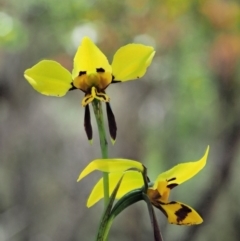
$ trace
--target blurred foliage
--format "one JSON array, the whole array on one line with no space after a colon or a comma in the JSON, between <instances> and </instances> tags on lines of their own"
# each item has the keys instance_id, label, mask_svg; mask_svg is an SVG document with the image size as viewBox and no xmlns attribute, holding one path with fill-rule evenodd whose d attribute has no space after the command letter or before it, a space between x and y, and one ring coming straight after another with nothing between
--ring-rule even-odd
<instances>
[{"instance_id":1,"label":"blurred foliage","mask_svg":"<svg viewBox=\"0 0 240 241\"><path fill-rule=\"evenodd\" d=\"M0 0L0 210L0 240L23 241L27 240L40 241L92 240L95 236L103 207L100 203L90 209L85 207L86 200L92 186L99 177L94 175L78 184L76 180L79 173L90 160L99 157L100 153L96 131L94 137L94 144L90 146L85 135L83 125L83 109L79 103L84 94L77 90L62 98L52 98L39 95L23 78L23 71L43 58L56 60L71 71L72 59L82 36L87 35L92 38L110 59L119 47L130 42L139 42L154 46L157 52L153 63L143 79L109 87L108 92L118 125L118 136L115 146L109 145L111 157L131 158L142 161L147 167L152 181L161 172L180 162L199 159L208 144L211 146L208 164L202 172L188 183L173 191L172 199L186 202L202 214L205 223L195 227L181 227L167 224L162 214L157 211L164 240L239 240L240 236L238 224L240 219L238 184L240 181L238 171L240 154L239 149L240 127L240 5L238 1L210 0L161 0L98 1L94 0L85 1L73 0L65 1L29 0L15 1ZM152 236L147 210L143 202L129 208L116 219L110 234L110 240L151 240Z\"/></svg>"}]
</instances>

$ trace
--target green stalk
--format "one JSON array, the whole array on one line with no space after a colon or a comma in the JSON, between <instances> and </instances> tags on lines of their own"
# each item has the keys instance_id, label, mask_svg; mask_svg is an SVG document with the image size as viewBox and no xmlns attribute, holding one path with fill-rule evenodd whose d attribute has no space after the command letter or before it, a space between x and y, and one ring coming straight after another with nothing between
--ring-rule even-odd
<instances>
[{"instance_id":1,"label":"green stalk","mask_svg":"<svg viewBox=\"0 0 240 241\"><path fill-rule=\"evenodd\" d=\"M108 220L104 228L105 228L105 230L101 230L104 234L104 238L106 237L107 237L113 222L116 216L129 206L137 202L142 200L142 190L136 189L138 190L133 191L130 193L129 193L123 198L118 201L111 212L111 213L108 218ZM106 239L102 239L104 240Z\"/></svg>"},{"instance_id":2,"label":"green stalk","mask_svg":"<svg viewBox=\"0 0 240 241\"><path fill-rule=\"evenodd\" d=\"M108 157L108 144L106 138L106 134L104 126L103 115L101 101L94 99L92 102L92 104L96 120L98 128L99 136L100 140L100 144L102 157L103 159L107 159ZM103 179L104 197L104 205L105 209L107 208L109 201L109 182L108 173L104 172L103 173Z\"/></svg>"}]
</instances>

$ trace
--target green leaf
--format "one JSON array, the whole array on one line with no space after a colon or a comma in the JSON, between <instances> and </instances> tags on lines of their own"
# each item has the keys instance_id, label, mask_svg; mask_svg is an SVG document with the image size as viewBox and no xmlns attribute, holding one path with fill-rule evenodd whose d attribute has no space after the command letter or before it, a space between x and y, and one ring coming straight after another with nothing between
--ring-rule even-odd
<instances>
[{"instance_id":1,"label":"green leaf","mask_svg":"<svg viewBox=\"0 0 240 241\"><path fill-rule=\"evenodd\" d=\"M110 197L108 205L103 215L102 220L101 220L99 229L96 241L102 241L106 239L108 234L108 233L105 228L107 225L111 211L116 195L119 188L121 184L122 180L122 179L124 175L123 174L116 186L111 196Z\"/></svg>"},{"instance_id":2,"label":"green leaf","mask_svg":"<svg viewBox=\"0 0 240 241\"><path fill-rule=\"evenodd\" d=\"M113 222L114 218L126 208L131 205L139 201L143 200L142 193L143 195L143 189L138 189L133 191L132 191L123 196L120 200L116 203L107 219L105 218L104 217L105 221L106 222L102 223L101 228L99 228L99 232L97 241L104 241L108 235L110 229Z\"/></svg>"},{"instance_id":3,"label":"green leaf","mask_svg":"<svg viewBox=\"0 0 240 241\"><path fill-rule=\"evenodd\" d=\"M117 202L112 211L111 214L114 218L125 209L129 206L139 201L143 200L143 189L137 189L130 192L125 195Z\"/></svg>"}]
</instances>

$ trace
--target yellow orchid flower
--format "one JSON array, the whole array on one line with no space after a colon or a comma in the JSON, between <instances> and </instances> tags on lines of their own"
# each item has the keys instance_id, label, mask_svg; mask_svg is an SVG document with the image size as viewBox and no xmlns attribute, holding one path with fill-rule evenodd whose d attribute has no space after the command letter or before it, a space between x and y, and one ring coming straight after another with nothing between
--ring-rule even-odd
<instances>
[{"instance_id":1,"label":"yellow orchid flower","mask_svg":"<svg viewBox=\"0 0 240 241\"><path fill-rule=\"evenodd\" d=\"M160 174L152 186L149 184L146 193L152 205L161 210L168 219L169 223L181 225L193 225L202 223L203 221L199 214L193 209L187 205L180 202L172 201L168 201L171 189L193 177L205 166L207 160L209 149L208 147L203 157L197 161L179 164L167 171ZM121 185L118 190L117 199L119 199L129 192L142 187L144 183L142 173L147 169L140 163L135 161L122 159L99 159L90 163L81 173L78 180L79 181L84 177L94 170L98 170L106 172L109 172L110 196L114 189L114 188L122 176L123 172L126 172L123 178ZM93 205L103 197L103 188L102 179L100 179L93 189L89 197L87 204L88 208Z\"/></svg>"},{"instance_id":2,"label":"yellow orchid flower","mask_svg":"<svg viewBox=\"0 0 240 241\"><path fill-rule=\"evenodd\" d=\"M35 90L44 95L62 97L69 91L76 89L78 89L84 92L85 96L82 101L82 106L86 107L85 112L85 129L89 140L92 140L92 131L89 108L88 104L92 102L95 98L106 103L106 107L108 118L110 134L114 141L116 138L116 125L114 116L109 103L110 99L104 90L112 83L123 82L139 78L144 75L154 56L155 52L152 47L139 44L129 44L122 47L116 52L113 58L112 64L110 65L106 57L96 45L88 37L84 37L75 55L72 74L58 63L51 60L43 60L25 71L24 76Z\"/></svg>"}]
</instances>

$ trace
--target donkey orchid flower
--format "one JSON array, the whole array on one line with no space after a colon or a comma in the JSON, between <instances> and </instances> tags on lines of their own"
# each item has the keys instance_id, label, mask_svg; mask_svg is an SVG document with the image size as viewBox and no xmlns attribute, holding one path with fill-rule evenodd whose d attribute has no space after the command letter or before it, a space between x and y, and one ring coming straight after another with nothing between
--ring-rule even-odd
<instances>
[{"instance_id":1,"label":"donkey orchid flower","mask_svg":"<svg viewBox=\"0 0 240 241\"><path fill-rule=\"evenodd\" d=\"M43 60L25 71L24 76L35 90L44 95L62 97L69 91L76 89L78 89L84 92L85 96L82 101L82 106L85 107L85 112L84 123L87 136L90 141L92 140L92 130L89 106L87 105L95 99L106 103L106 110L108 118L109 129L112 140L116 140L116 133L117 129L114 115L109 104L110 98L105 92L105 89L112 83L124 82L142 77L146 72L148 66L150 65L155 53L154 48L140 44L129 44L122 47L116 52L113 58L112 64L110 65L106 57L90 38L84 37L74 57L72 74L57 62L50 60Z\"/></svg>"},{"instance_id":2,"label":"donkey orchid flower","mask_svg":"<svg viewBox=\"0 0 240 241\"><path fill-rule=\"evenodd\" d=\"M195 176L205 165L208 157L209 147L208 147L203 157L198 161L183 163L179 164L167 171L160 174L153 185L149 180L148 186L146 189L146 194L152 205L159 209L168 219L169 223L181 225L190 225L199 224L203 222L202 218L200 216L194 209L187 205L177 201L169 201L170 190ZM110 194L113 192L114 188L124 173L123 179L121 185L118 190L117 199L121 198L126 194L140 188L144 185L143 177L142 173L147 169L139 162L131 160L119 159L98 159L91 162L81 173L78 179L78 182L93 171L96 170L104 171L109 173ZM102 177L94 187L88 199L87 206L90 207L103 198L103 181Z\"/></svg>"}]
</instances>

